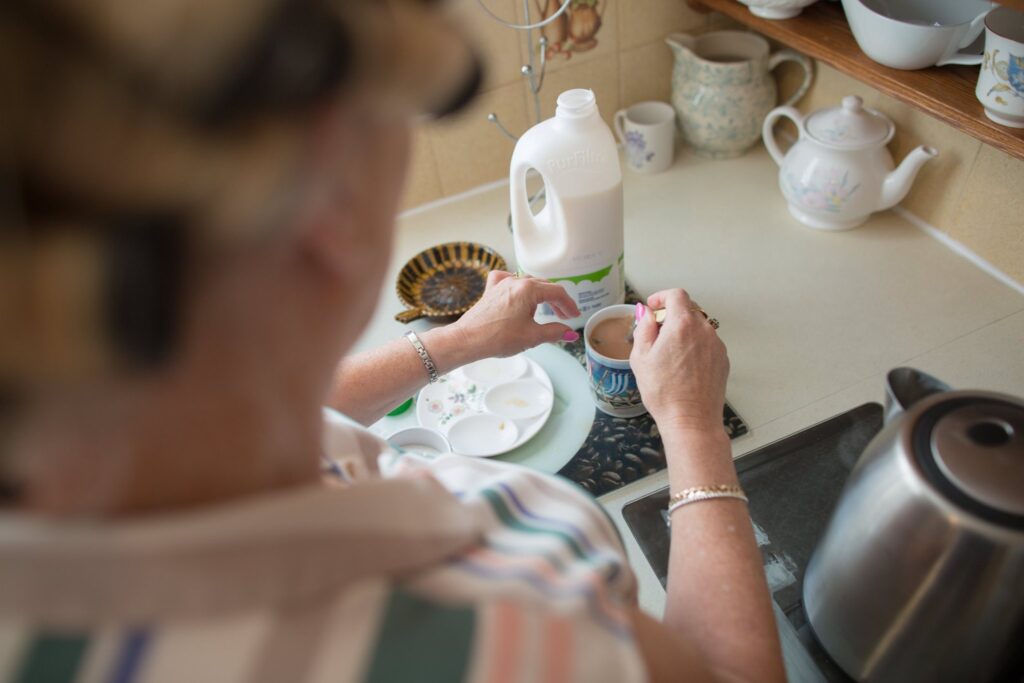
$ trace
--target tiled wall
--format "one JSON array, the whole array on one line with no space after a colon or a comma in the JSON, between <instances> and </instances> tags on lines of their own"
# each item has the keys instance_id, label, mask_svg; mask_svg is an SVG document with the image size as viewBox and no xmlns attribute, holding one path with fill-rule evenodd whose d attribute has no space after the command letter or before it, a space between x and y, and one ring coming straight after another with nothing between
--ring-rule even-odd
<instances>
[{"instance_id":1,"label":"tiled wall","mask_svg":"<svg viewBox=\"0 0 1024 683\"><path fill-rule=\"evenodd\" d=\"M835 106L846 94L859 94L868 105L886 112L899 128L891 148L898 161L917 144L928 144L940 150L940 157L925 164L903 206L963 244L1018 281L1024 283L1024 167L1024 161L1008 156L819 62L814 86L798 106L804 113L825 106ZM533 123L532 98L518 68L527 61L523 36L488 19L475 0L457 0L457 7L490 65L482 97L455 120L423 126L416 134L404 206L408 208L506 177L513 143L501 135L484 117L494 110L509 129L517 134ZM697 32L730 24L716 14L700 14L688 8L684 0L598 0L602 23L594 49L550 62L541 100L543 117L552 116L556 94L570 87L589 87L595 91L602 114L608 121L617 109L647 99L669 100L672 57L663 39L671 31ZM506 6L510 18L523 0L483 0L496 11ZM781 92L791 92L795 86L785 83L798 73L783 66ZM535 9L540 0L529 0Z\"/></svg>"},{"instance_id":2,"label":"tiled wall","mask_svg":"<svg viewBox=\"0 0 1024 683\"><path fill-rule=\"evenodd\" d=\"M479 49L485 55L489 73L482 96L466 111L453 120L425 125L417 132L414 144L412 166L403 205L408 208L506 177L513 144L485 119L488 112L496 112L508 129L517 135L534 123L532 101L526 80L518 71L527 58L524 34L499 25L484 14L475 0L456 0L456 5ZM669 100L672 57L663 37L671 31L703 31L715 20L714 15L698 13L688 8L684 0L598 0L597 8L603 18L594 49L575 53L568 59L556 57L549 62L541 94L542 119L553 115L555 97L566 88L582 87L594 89L601 113L608 122L619 108L645 99ZM483 0L498 13L504 7L510 19L523 0ZM543 0L528 0L534 10Z\"/></svg>"}]
</instances>

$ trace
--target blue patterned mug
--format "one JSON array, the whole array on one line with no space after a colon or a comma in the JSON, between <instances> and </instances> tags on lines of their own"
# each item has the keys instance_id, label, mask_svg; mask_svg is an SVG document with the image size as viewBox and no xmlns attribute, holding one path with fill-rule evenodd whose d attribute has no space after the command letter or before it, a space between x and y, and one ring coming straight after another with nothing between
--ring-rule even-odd
<instances>
[{"instance_id":1,"label":"blue patterned mug","mask_svg":"<svg viewBox=\"0 0 1024 683\"><path fill-rule=\"evenodd\" d=\"M606 319L620 317L632 320L635 313L635 304L621 304L605 307L590 317L584 329L584 337L587 369L591 394L598 409L611 416L625 418L638 416L647 412L640 395L635 376L632 371L628 359L619 359L606 356L595 350L592 343L592 334L596 326Z\"/></svg>"},{"instance_id":2,"label":"blue patterned mug","mask_svg":"<svg viewBox=\"0 0 1024 683\"><path fill-rule=\"evenodd\" d=\"M1024 21L1020 13L1008 8L997 8L985 17L985 49L976 89L976 96L982 104L987 117L999 124L1015 128L1024 128Z\"/></svg>"}]
</instances>

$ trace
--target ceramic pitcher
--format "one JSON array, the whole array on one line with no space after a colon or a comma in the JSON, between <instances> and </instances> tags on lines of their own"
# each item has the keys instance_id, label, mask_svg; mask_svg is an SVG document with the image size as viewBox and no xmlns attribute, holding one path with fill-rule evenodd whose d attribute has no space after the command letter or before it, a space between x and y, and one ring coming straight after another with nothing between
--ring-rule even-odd
<instances>
[{"instance_id":1,"label":"ceramic pitcher","mask_svg":"<svg viewBox=\"0 0 1024 683\"><path fill-rule=\"evenodd\" d=\"M699 155L715 158L725 158L739 156L760 139L764 117L776 106L777 94L776 83L769 72L784 61L793 61L801 65L805 74L801 86L783 105L788 106L799 100L806 92L812 81L812 67L808 58L792 50L782 49L771 55L768 42L756 34L739 31L716 31L694 36L682 33L672 33L665 39L675 56L672 84L672 101L682 137Z\"/></svg>"}]
</instances>

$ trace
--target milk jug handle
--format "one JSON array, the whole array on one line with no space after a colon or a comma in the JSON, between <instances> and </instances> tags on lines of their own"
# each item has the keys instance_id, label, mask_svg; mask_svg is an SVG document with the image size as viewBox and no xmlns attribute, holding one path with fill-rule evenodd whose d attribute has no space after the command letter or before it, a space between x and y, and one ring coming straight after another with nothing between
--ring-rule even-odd
<instances>
[{"instance_id":1,"label":"milk jug handle","mask_svg":"<svg viewBox=\"0 0 1024 683\"><path fill-rule=\"evenodd\" d=\"M538 228L531 209L526 184L526 177L529 170L536 167L525 160L514 160L510 173L510 208L512 219L512 230L516 239L530 239L536 236ZM545 187L548 187L545 178Z\"/></svg>"},{"instance_id":2,"label":"milk jug handle","mask_svg":"<svg viewBox=\"0 0 1024 683\"><path fill-rule=\"evenodd\" d=\"M775 123L779 118L784 116L791 119L796 125L802 136L802 117L798 110L792 107L786 106L774 108L766 117L763 126L762 135L765 146L772 157L779 166L783 164L784 155L778 145L775 137L773 128Z\"/></svg>"},{"instance_id":3,"label":"milk jug handle","mask_svg":"<svg viewBox=\"0 0 1024 683\"><path fill-rule=\"evenodd\" d=\"M781 49L770 56L768 63L769 70L774 70L777 66L786 61L790 61L795 62L801 66L804 72L804 77L801 84L795 93L784 101L781 106L791 106L801 99L806 93L811 85L813 78L813 68L811 62L808 57L800 53L790 49Z\"/></svg>"}]
</instances>

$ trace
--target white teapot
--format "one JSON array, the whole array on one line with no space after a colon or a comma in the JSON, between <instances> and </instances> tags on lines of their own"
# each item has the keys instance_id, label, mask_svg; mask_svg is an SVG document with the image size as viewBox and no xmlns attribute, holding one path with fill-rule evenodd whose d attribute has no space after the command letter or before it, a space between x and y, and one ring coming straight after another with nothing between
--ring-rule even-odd
<instances>
[{"instance_id":1,"label":"white teapot","mask_svg":"<svg viewBox=\"0 0 1024 683\"><path fill-rule=\"evenodd\" d=\"M824 230L846 230L861 224L874 212L890 208L903 199L924 162L938 154L933 147L917 146L896 169L886 145L896 131L893 122L879 111L863 107L860 96L843 97L842 106L818 110L804 117L793 107L779 107L771 111L765 119L762 132L765 146L780 168L779 183L792 215L808 227ZM782 116L790 118L799 128L799 138L784 156L775 140L772 126Z\"/></svg>"}]
</instances>

